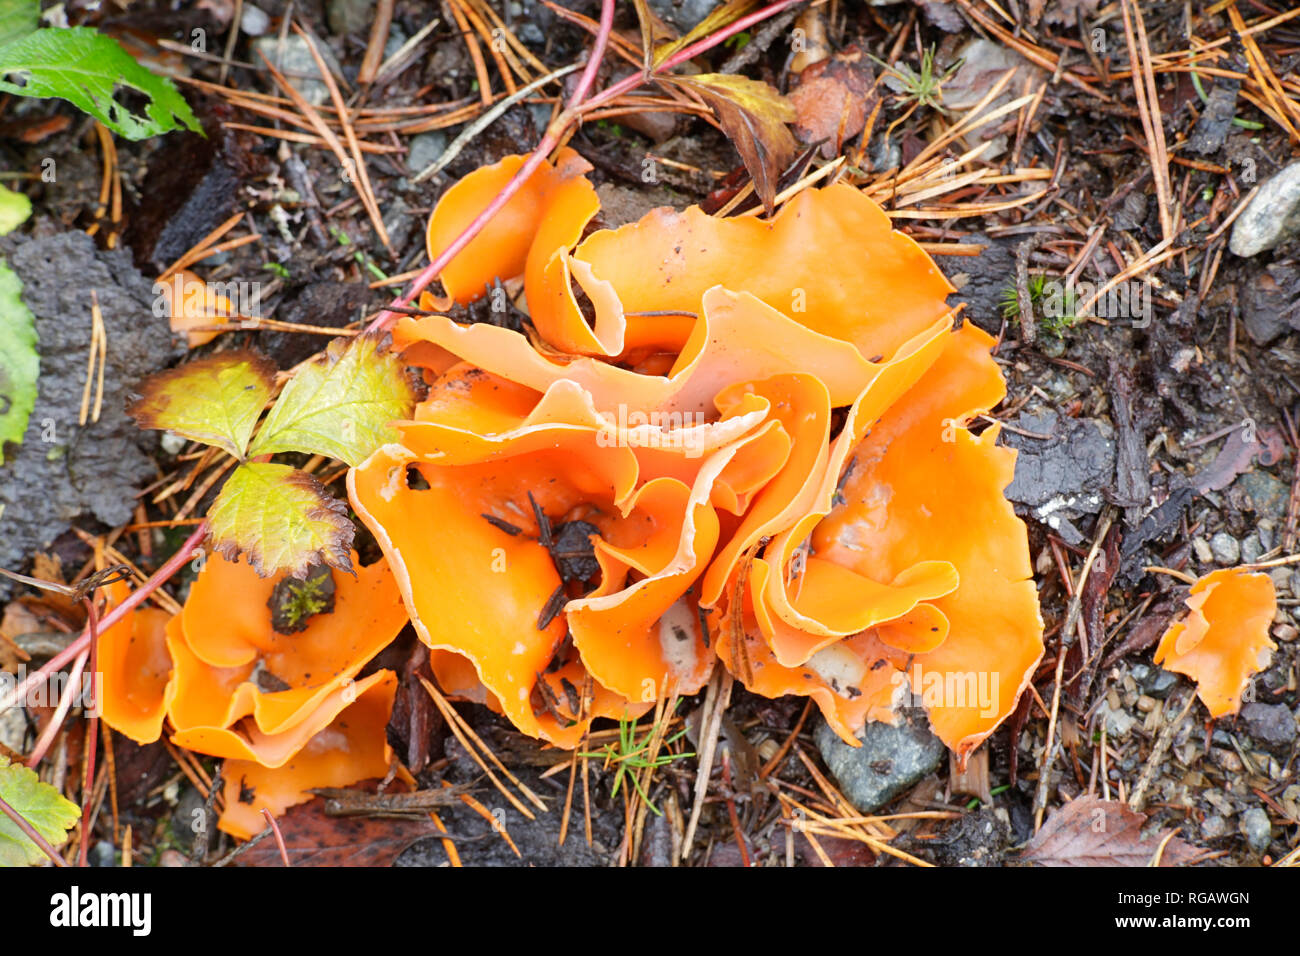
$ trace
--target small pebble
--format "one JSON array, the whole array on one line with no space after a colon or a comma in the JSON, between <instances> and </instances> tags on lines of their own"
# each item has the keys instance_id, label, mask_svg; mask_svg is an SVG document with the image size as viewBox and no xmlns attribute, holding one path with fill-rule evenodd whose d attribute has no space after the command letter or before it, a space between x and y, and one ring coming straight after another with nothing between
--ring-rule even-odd
<instances>
[{"instance_id":1,"label":"small pebble","mask_svg":"<svg viewBox=\"0 0 1300 956\"><path fill-rule=\"evenodd\" d=\"M1270 704L1258 702L1250 702L1242 708L1240 719L1253 739L1264 746L1287 750L1297 735L1296 721L1289 708L1283 704Z\"/></svg>"},{"instance_id":2,"label":"small pebble","mask_svg":"<svg viewBox=\"0 0 1300 956\"><path fill-rule=\"evenodd\" d=\"M1229 248L1237 256L1248 257L1275 247L1295 235L1300 229L1300 161L1287 166L1261 185L1259 191L1238 218L1230 235Z\"/></svg>"},{"instance_id":3,"label":"small pebble","mask_svg":"<svg viewBox=\"0 0 1300 956\"><path fill-rule=\"evenodd\" d=\"M1197 537L1192 542L1198 561L1203 564L1208 564L1213 560L1214 556L1209 544L1203 538Z\"/></svg>"},{"instance_id":4,"label":"small pebble","mask_svg":"<svg viewBox=\"0 0 1300 956\"><path fill-rule=\"evenodd\" d=\"M1221 838L1228 835L1231 831L1228 821L1220 814L1210 814L1200 823L1200 832L1203 839L1210 840Z\"/></svg>"},{"instance_id":5,"label":"small pebble","mask_svg":"<svg viewBox=\"0 0 1300 956\"><path fill-rule=\"evenodd\" d=\"M241 14L240 25L241 31L248 36L257 37L264 35L270 27L270 19L267 13L252 4L245 3Z\"/></svg>"},{"instance_id":6,"label":"small pebble","mask_svg":"<svg viewBox=\"0 0 1300 956\"><path fill-rule=\"evenodd\" d=\"M1145 695L1157 699L1165 699L1178 683L1178 676L1173 673L1162 668L1157 667L1152 669L1147 677L1141 684Z\"/></svg>"},{"instance_id":7,"label":"small pebble","mask_svg":"<svg viewBox=\"0 0 1300 956\"><path fill-rule=\"evenodd\" d=\"M1243 812L1240 823L1240 828L1252 850L1261 854L1267 851L1271 841L1272 829L1267 813L1259 807L1253 807Z\"/></svg>"},{"instance_id":8,"label":"small pebble","mask_svg":"<svg viewBox=\"0 0 1300 956\"><path fill-rule=\"evenodd\" d=\"M116 860L116 849L109 840L99 840L91 846L87 854L87 861L90 866L95 867L106 868L115 866Z\"/></svg>"},{"instance_id":9,"label":"small pebble","mask_svg":"<svg viewBox=\"0 0 1300 956\"><path fill-rule=\"evenodd\" d=\"M1234 751L1217 748L1211 750L1211 758L1215 765L1228 773L1240 773L1244 768L1241 760Z\"/></svg>"},{"instance_id":10,"label":"small pebble","mask_svg":"<svg viewBox=\"0 0 1300 956\"><path fill-rule=\"evenodd\" d=\"M1215 534L1210 541L1210 546L1214 559L1223 566L1231 566L1241 563L1241 545L1236 539L1227 533L1222 531Z\"/></svg>"}]
</instances>

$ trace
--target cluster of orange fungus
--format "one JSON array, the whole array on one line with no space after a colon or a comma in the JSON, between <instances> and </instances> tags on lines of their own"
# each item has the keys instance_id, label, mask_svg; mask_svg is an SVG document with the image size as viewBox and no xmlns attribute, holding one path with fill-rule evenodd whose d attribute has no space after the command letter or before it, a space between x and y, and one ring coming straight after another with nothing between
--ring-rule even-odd
<instances>
[{"instance_id":1,"label":"cluster of orange fungus","mask_svg":"<svg viewBox=\"0 0 1300 956\"><path fill-rule=\"evenodd\" d=\"M910 688L944 742L964 756L1010 713L1042 654L1042 632L1025 531L1001 492L1011 479L1015 453L996 445L996 427L972 435L965 424L1001 401L1005 388L987 335L969 325L954 327L950 286L927 255L862 194L845 184L803 191L769 221L659 209L619 229L590 231L600 207L583 159L567 148L538 171L440 275L445 296L425 295L422 305L439 314L489 295L497 321L462 324L446 313L399 321L394 335L408 362L424 368L431 390L399 437L348 475L351 503L386 553L414 626L446 691L494 706L523 731L563 746L575 746L593 717L640 713L661 695L698 691L719 662L758 694L810 696L846 740L868 720L887 720ZM429 253L436 256L491 202L524 161L510 156L452 185L435 209L428 228ZM522 288L523 323L501 322L502 293Z\"/></svg>"},{"instance_id":2,"label":"cluster of orange fungus","mask_svg":"<svg viewBox=\"0 0 1300 956\"><path fill-rule=\"evenodd\" d=\"M1267 666L1276 647L1268 633L1277 610L1274 584L1266 574L1235 568L1213 571L1194 582L1185 601L1187 612L1164 632L1154 656L1155 663L1195 680L1198 695L1213 718L1239 712L1243 694L1252 676Z\"/></svg>"},{"instance_id":3,"label":"cluster of orange fungus","mask_svg":"<svg viewBox=\"0 0 1300 956\"><path fill-rule=\"evenodd\" d=\"M345 785L387 773L390 758L385 734L396 686L395 674L381 670L359 677L364 666L395 637L407 619L394 578L384 562L356 569L356 577L333 571L334 609L302 618L302 630L283 634L273 628L271 601L278 581L259 577L251 567L213 555L203 566L179 615L149 609L136 610L100 635L103 717L112 728L143 744L166 732L173 743L192 751L224 759L225 796L220 828L244 839L264 828L263 807L277 814L310 797L309 788ZM117 604L125 597L126 585L115 585L109 599Z\"/></svg>"}]
</instances>

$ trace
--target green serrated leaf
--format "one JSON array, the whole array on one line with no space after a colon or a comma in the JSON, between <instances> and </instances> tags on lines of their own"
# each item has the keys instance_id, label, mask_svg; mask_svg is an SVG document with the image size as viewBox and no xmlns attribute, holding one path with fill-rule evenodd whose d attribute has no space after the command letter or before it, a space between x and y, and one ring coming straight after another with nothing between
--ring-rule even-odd
<instances>
[{"instance_id":1,"label":"green serrated leaf","mask_svg":"<svg viewBox=\"0 0 1300 956\"><path fill-rule=\"evenodd\" d=\"M39 22L39 0L4 0L0 5L0 48L36 30Z\"/></svg>"},{"instance_id":2,"label":"green serrated leaf","mask_svg":"<svg viewBox=\"0 0 1300 956\"><path fill-rule=\"evenodd\" d=\"M184 127L196 132L202 130L186 102L169 79L155 75L130 56L115 40L86 26L61 29L39 29L17 37L0 48L0 91L31 97L56 97L66 100L129 140L139 140ZM142 114L135 112L113 96L122 87L128 87L149 98Z\"/></svg>"},{"instance_id":3,"label":"green serrated leaf","mask_svg":"<svg viewBox=\"0 0 1300 956\"><path fill-rule=\"evenodd\" d=\"M0 797L22 816L47 842L56 847L66 842L68 830L79 821L81 812L77 805L66 799L53 787L39 780L36 773L20 764L12 764L6 757L0 756ZM0 814L0 868L35 865L46 859L44 852L5 814Z\"/></svg>"},{"instance_id":4,"label":"green serrated leaf","mask_svg":"<svg viewBox=\"0 0 1300 956\"><path fill-rule=\"evenodd\" d=\"M38 351L34 317L23 301L21 295L21 280L0 258L0 464L4 463L3 448L4 442L21 443L36 400L40 361Z\"/></svg>"},{"instance_id":5,"label":"green serrated leaf","mask_svg":"<svg viewBox=\"0 0 1300 956\"><path fill-rule=\"evenodd\" d=\"M410 416L416 396L399 359L391 353L379 351L380 342L371 336L332 340L322 358L300 369L283 390L249 450L252 456L289 451L326 455L356 467L374 451L398 436L391 422Z\"/></svg>"},{"instance_id":6,"label":"green serrated leaf","mask_svg":"<svg viewBox=\"0 0 1300 956\"><path fill-rule=\"evenodd\" d=\"M147 377L136 387L140 397L126 409L141 427L172 431L192 440L221 448L241 459L257 420L270 397L276 368L270 360L254 351L243 349L223 352Z\"/></svg>"},{"instance_id":7,"label":"green serrated leaf","mask_svg":"<svg viewBox=\"0 0 1300 956\"><path fill-rule=\"evenodd\" d=\"M27 219L31 211L31 201L25 194L10 189L0 184L0 236L7 234Z\"/></svg>"},{"instance_id":8,"label":"green serrated leaf","mask_svg":"<svg viewBox=\"0 0 1300 956\"><path fill-rule=\"evenodd\" d=\"M350 548L354 530L343 502L333 498L313 476L290 466L273 463L250 463L239 466L227 481L208 512L214 549L233 561L240 553L263 578L285 570L297 578L303 579L312 565L324 563L348 572L352 570Z\"/></svg>"}]
</instances>

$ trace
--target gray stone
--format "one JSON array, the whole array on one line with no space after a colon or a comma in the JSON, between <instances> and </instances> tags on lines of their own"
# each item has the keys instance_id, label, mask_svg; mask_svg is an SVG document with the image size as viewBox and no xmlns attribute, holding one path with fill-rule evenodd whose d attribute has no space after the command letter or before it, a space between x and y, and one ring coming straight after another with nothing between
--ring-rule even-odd
<instances>
[{"instance_id":1,"label":"gray stone","mask_svg":"<svg viewBox=\"0 0 1300 956\"><path fill-rule=\"evenodd\" d=\"M241 32L250 37L259 37L265 35L270 27L270 19L268 14L260 8L249 3L243 5L240 21Z\"/></svg>"},{"instance_id":2,"label":"gray stone","mask_svg":"<svg viewBox=\"0 0 1300 956\"><path fill-rule=\"evenodd\" d=\"M1250 497L1255 514L1260 517L1270 517L1280 521L1285 515L1290 492L1289 486L1278 479L1268 472L1257 468L1239 477L1233 486L1245 492Z\"/></svg>"},{"instance_id":3,"label":"gray stone","mask_svg":"<svg viewBox=\"0 0 1300 956\"><path fill-rule=\"evenodd\" d=\"M1293 162L1265 182L1234 224L1229 243L1230 251L1239 256L1248 257L1273 248L1300 232L1300 162Z\"/></svg>"},{"instance_id":4,"label":"gray stone","mask_svg":"<svg viewBox=\"0 0 1300 956\"><path fill-rule=\"evenodd\" d=\"M1256 562L1266 549L1262 546L1258 533L1252 532L1241 541L1241 560L1245 563L1251 563Z\"/></svg>"},{"instance_id":5,"label":"gray stone","mask_svg":"<svg viewBox=\"0 0 1300 956\"><path fill-rule=\"evenodd\" d=\"M107 839L100 839L89 847L87 854L87 864L92 867L102 868L116 866L116 851L111 841Z\"/></svg>"},{"instance_id":6,"label":"gray stone","mask_svg":"<svg viewBox=\"0 0 1300 956\"><path fill-rule=\"evenodd\" d=\"M1108 703L1103 706L1101 713L1107 728L1107 733L1110 738L1118 740L1126 738L1137 724L1137 719L1127 710L1122 707L1117 708L1111 707Z\"/></svg>"},{"instance_id":7,"label":"gray stone","mask_svg":"<svg viewBox=\"0 0 1300 956\"><path fill-rule=\"evenodd\" d=\"M1229 835L1231 831L1230 825L1223 815L1217 814L1208 814L1200 825L1200 833L1202 838L1206 840L1218 839Z\"/></svg>"},{"instance_id":8,"label":"gray stone","mask_svg":"<svg viewBox=\"0 0 1300 956\"><path fill-rule=\"evenodd\" d=\"M1147 696L1159 699L1165 699L1178 682L1178 676L1162 668L1153 667L1147 675L1138 681L1143 691Z\"/></svg>"},{"instance_id":9,"label":"gray stone","mask_svg":"<svg viewBox=\"0 0 1300 956\"><path fill-rule=\"evenodd\" d=\"M1239 542L1230 534L1220 531L1211 538L1210 545L1215 560L1223 566L1232 566L1241 562L1241 548Z\"/></svg>"},{"instance_id":10,"label":"gray stone","mask_svg":"<svg viewBox=\"0 0 1300 956\"><path fill-rule=\"evenodd\" d=\"M1269 569L1268 574L1274 585L1275 589L1279 596L1286 597L1294 594L1293 587L1293 569L1286 567Z\"/></svg>"},{"instance_id":11,"label":"gray stone","mask_svg":"<svg viewBox=\"0 0 1300 956\"><path fill-rule=\"evenodd\" d=\"M27 721L25 709L18 705L0 713L0 744L12 751L22 753L26 751ZM16 678L12 675L6 675L0 682L0 696L15 688Z\"/></svg>"},{"instance_id":12,"label":"gray stone","mask_svg":"<svg viewBox=\"0 0 1300 956\"><path fill-rule=\"evenodd\" d=\"M446 148L448 142L446 133L441 130L434 130L419 134L412 138L406 162L408 170L413 174L417 174L434 162L442 155Z\"/></svg>"},{"instance_id":13,"label":"gray stone","mask_svg":"<svg viewBox=\"0 0 1300 956\"><path fill-rule=\"evenodd\" d=\"M824 721L819 719L815 737L819 751L843 792L856 809L864 813L873 812L939 768L946 752L943 743L929 731L923 716L911 720L901 716L897 726L876 722L869 723L857 735L863 746L855 748L844 742Z\"/></svg>"},{"instance_id":14,"label":"gray stone","mask_svg":"<svg viewBox=\"0 0 1300 956\"><path fill-rule=\"evenodd\" d=\"M279 36L267 36L256 39L253 44L253 61L260 64L262 54L273 65L285 74L288 81L308 102L315 106L325 103L329 97L328 88L321 78L307 38L296 34L288 34L281 43ZM322 57L331 68L337 69L337 64L330 49L322 44L317 47Z\"/></svg>"},{"instance_id":15,"label":"gray stone","mask_svg":"<svg viewBox=\"0 0 1300 956\"><path fill-rule=\"evenodd\" d=\"M217 815L212 810L205 807L205 801L201 794L192 787L187 786L182 792L172 813L171 822L172 832L186 850L190 848L195 838L200 837L205 833L213 840L216 836Z\"/></svg>"},{"instance_id":16,"label":"gray stone","mask_svg":"<svg viewBox=\"0 0 1300 956\"><path fill-rule=\"evenodd\" d=\"M1287 750L1297 735L1296 721L1289 708L1282 704L1270 704L1254 702L1245 704L1241 711L1240 718L1252 738L1261 745L1276 750Z\"/></svg>"},{"instance_id":17,"label":"gray stone","mask_svg":"<svg viewBox=\"0 0 1300 956\"><path fill-rule=\"evenodd\" d=\"M363 32L368 34L373 15L375 0L328 0L326 7L326 18L331 32L337 35L359 34Z\"/></svg>"},{"instance_id":18,"label":"gray stone","mask_svg":"<svg viewBox=\"0 0 1300 956\"><path fill-rule=\"evenodd\" d=\"M691 30L707 17L719 4L718 0L648 0L648 5L655 14L683 32Z\"/></svg>"},{"instance_id":19,"label":"gray stone","mask_svg":"<svg viewBox=\"0 0 1300 956\"><path fill-rule=\"evenodd\" d=\"M1259 807L1253 807L1248 809L1241 815L1240 828L1252 850L1261 854L1268 850L1272 835L1272 827L1267 813Z\"/></svg>"}]
</instances>

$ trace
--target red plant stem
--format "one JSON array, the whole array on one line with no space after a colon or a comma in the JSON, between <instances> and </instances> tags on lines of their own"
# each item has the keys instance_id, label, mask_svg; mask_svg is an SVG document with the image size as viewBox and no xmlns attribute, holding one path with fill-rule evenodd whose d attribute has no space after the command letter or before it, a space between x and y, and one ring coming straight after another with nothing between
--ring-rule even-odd
<instances>
[{"instance_id":1,"label":"red plant stem","mask_svg":"<svg viewBox=\"0 0 1300 956\"><path fill-rule=\"evenodd\" d=\"M675 66L694 58L724 42L732 36L805 0L781 0L746 16L677 52L652 68L649 75L633 74L611 85L584 104L584 111L590 110L631 90Z\"/></svg>"},{"instance_id":2,"label":"red plant stem","mask_svg":"<svg viewBox=\"0 0 1300 956\"><path fill-rule=\"evenodd\" d=\"M724 750L722 754L722 775L725 792L724 798L733 831L741 859L741 866L748 868L753 865L749 852L740 824L732 790L732 778L730 770L730 754L728 750Z\"/></svg>"},{"instance_id":3,"label":"red plant stem","mask_svg":"<svg viewBox=\"0 0 1300 956\"><path fill-rule=\"evenodd\" d=\"M56 867L64 867L68 865L58 854L54 848L20 813L0 797L0 811L10 818L19 829L39 848L49 857Z\"/></svg>"},{"instance_id":4,"label":"red plant stem","mask_svg":"<svg viewBox=\"0 0 1300 956\"><path fill-rule=\"evenodd\" d=\"M482 230L509 201L559 142L565 130L592 109L637 87L674 66L712 49L730 37L804 0L779 0L686 47L645 73L633 73L583 102L590 84L588 74L593 78L602 58L610 30L606 23L607 16L612 18L612 2L604 0L601 20L592 54L568 107L555 119L532 154L490 204L476 216L461 234L434 259L413 281L410 288L376 316L365 331L377 332L387 328L400 314L389 310L394 306L400 308L408 306Z\"/></svg>"},{"instance_id":5,"label":"red plant stem","mask_svg":"<svg viewBox=\"0 0 1300 956\"><path fill-rule=\"evenodd\" d=\"M100 624L102 628L110 627L140 604L155 590L167 581L185 564L192 558L194 550L207 533L208 523L206 519L199 524L174 555L151 576L148 580L105 616ZM0 712L7 710L26 697L30 689L89 648L91 641L90 633L87 629L75 640L35 671L30 674L6 697L0 700Z\"/></svg>"},{"instance_id":6,"label":"red plant stem","mask_svg":"<svg viewBox=\"0 0 1300 956\"><path fill-rule=\"evenodd\" d=\"M64 719L70 708L76 689L81 682L83 671L89 655L89 651L83 651L77 658L69 675L68 683L61 695L55 711L26 761L26 766L30 769L35 769L43 758L59 733Z\"/></svg>"},{"instance_id":7,"label":"red plant stem","mask_svg":"<svg viewBox=\"0 0 1300 956\"><path fill-rule=\"evenodd\" d=\"M574 90L567 107L568 111L575 111L581 106L592 86L602 62L608 39L612 31L614 12L614 0L602 0L601 18L592 51L585 68Z\"/></svg>"},{"instance_id":8,"label":"red plant stem","mask_svg":"<svg viewBox=\"0 0 1300 956\"><path fill-rule=\"evenodd\" d=\"M95 601L95 594L90 594L83 602L87 610L87 630L90 638L89 661L90 687L90 700L84 703L91 715L86 730L86 742L85 771L82 787L82 811L81 834L78 856L78 866L83 867L87 866L88 848L90 840L91 819L94 799L97 742L99 734L98 702L95 692L97 681L99 619Z\"/></svg>"},{"instance_id":9,"label":"red plant stem","mask_svg":"<svg viewBox=\"0 0 1300 956\"><path fill-rule=\"evenodd\" d=\"M279 828L272 814L268 808L263 808L261 812L267 821L275 840L283 863L286 868L291 866L288 856L286 846Z\"/></svg>"}]
</instances>

